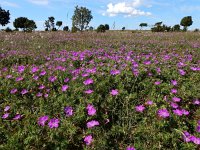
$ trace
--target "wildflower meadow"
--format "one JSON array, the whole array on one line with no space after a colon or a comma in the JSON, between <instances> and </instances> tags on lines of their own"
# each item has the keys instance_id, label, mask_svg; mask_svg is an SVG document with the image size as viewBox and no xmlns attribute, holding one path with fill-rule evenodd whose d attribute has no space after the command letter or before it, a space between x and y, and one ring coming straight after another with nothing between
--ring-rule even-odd
<instances>
[{"instance_id":1,"label":"wildflower meadow","mask_svg":"<svg viewBox=\"0 0 200 150\"><path fill-rule=\"evenodd\" d=\"M109 31L105 33L98 33L91 31L72 33L59 31L57 32L42 32L36 31L31 33L17 32L7 33L3 31L0 35L0 130L0 149L5 150L123 150L200 150L200 32L160 33L154 33L146 31L137 32L125 31Z\"/></svg>"}]
</instances>

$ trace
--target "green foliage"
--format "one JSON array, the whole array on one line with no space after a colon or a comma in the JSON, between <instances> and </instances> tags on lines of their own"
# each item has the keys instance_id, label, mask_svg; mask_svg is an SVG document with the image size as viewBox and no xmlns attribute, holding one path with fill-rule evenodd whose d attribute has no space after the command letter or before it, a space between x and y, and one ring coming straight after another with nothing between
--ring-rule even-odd
<instances>
[{"instance_id":1,"label":"green foliage","mask_svg":"<svg viewBox=\"0 0 200 150\"><path fill-rule=\"evenodd\" d=\"M106 27L105 26L101 24L101 26L100 24L97 28L97 33L101 32L105 32L106 31Z\"/></svg>"},{"instance_id":2,"label":"green foliage","mask_svg":"<svg viewBox=\"0 0 200 150\"><path fill-rule=\"evenodd\" d=\"M16 18L13 23L13 25L16 29L20 28L24 31L26 31L30 32L36 29L37 28L36 23L32 20L27 19L29 18L23 17L18 17L20 18Z\"/></svg>"},{"instance_id":3,"label":"green foliage","mask_svg":"<svg viewBox=\"0 0 200 150\"><path fill-rule=\"evenodd\" d=\"M73 33L77 33L75 32L79 31L79 28L78 28L74 26L72 26L71 32Z\"/></svg>"},{"instance_id":4,"label":"green foliage","mask_svg":"<svg viewBox=\"0 0 200 150\"><path fill-rule=\"evenodd\" d=\"M5 32L12 32L12 29L8 27L5 29Z\"/></svg>"},{"instance_id":5,"label":"green foliage","mask_svg":"<svg viewBox=\"0 0 200 150\"><path fill-rule=\"evenodd\" d=\"M125 27L122 27L122 31L126 30L125 29Z\"/></svg>"},{"instance_id":6,"label":"green foliage","mask_svg":"<svg viewBox=\"0 0 200 150\"><path fill-rule=\"evenodd\" d=\"M82 30L87 29L90 22L93 18L91 11L85 7L80 7L76 6L74 12L73 16L72 17L72 26L74 26L80 30L80 31L84 31Z\"/></svg>"},{"instance_id":7,"label":"green foliage","mask_svg":"<svg viewBox=\"0 0 200 150\"><path fill-rule=\"evenodd\" d=\"M94 29L91 25L89 28L89 31L93 31Z\"/></svg>"},{"instance_id":8,"label":"green foliage","mask_svg":"<svg viewBox=\"0 0 200 150\"><path fill-rule=\"evenodd\" d=\"M108 24L103 25L105 26L105 30L109 30L110 28Z\"/></svg>"},{"instance_id":9,"label":"green foliage","mask_svg":"<svg viewBox=\"0 0 200 150\"><path fill-rule=\"evenodd\" d=\"M66 25L63 29L63 31L69 31L69 27L67 26Z\"/></svg>"},{"instance_id":10,"label":"green foliage","mask_svg":"<svg viewBox=\"0 0 200 150\"><path fill-rule=\"evenodd\" d=\"M1 5L0 8L0 25L4 26L9 23L10 17L10 13L8 9L7 11L1 8Z\"/></svg>"},{"instance_id":11,"label":"green foliage","mask_svg":"<svg viewBox=\"0 0 200 150\"><path fill-rule=\"evenodd\" d=\"M47 18L49 19L47 20L45 20L44 27L45 27L45 31L55 31L55 18L52 16Z\"/></svg>"},{"instance_id":12,"label":"green foliage","mask_svg":"<svg viewBox=\"0 0 200 150\"><path fill-rule=\"evenodd\" d=\"M62 25L62 21L57 21L56 24L57 27L58 25L58 30Z\"/></svg>"},{"instance_id":13,"label":"green foliage","mask_svg":"<svg viewBox=\"0 0 200 150\"><path fill-rule=\"evenodd\" d=\"M191 16L187 16L183 18L182 17L182 21L181 19L180 25L184 27L183 31L187 31L187 28L193 24L192 17Z\"/></svg>"},{"instance_id":14,"label":"green foliage","mask_svg":"<svg viewBox=\"0 0 200 150\"><path fill-rule=\"evenodd\" d=\"M179 30L180 32L180 26L181 25L177 24L172 27L172 31L178 32Z\"/></svg>"},{"instance_id":15,"label":"green foliage","mask_svg":"<svg viewBox=\"0 0 200 150\"><path fill-rule=\"evenodd\" d=\"M167 32L171 31L171 27L169 26L164 25L164 23L161 27L161 24L158 24L158 25L152 28L151 29L152 32Z\"/></svg>"},{"instance_id":16,"label":"green foliage","mask_svg":"<svg viewBox=\"0 0 200 150\"><path fill-rule=\"evenodd\" d=\"M149 25L146 23L140 23L140 25L138 25L142 28L141 29L144 27L147 27Z\"/></svg>"}]
</instances>

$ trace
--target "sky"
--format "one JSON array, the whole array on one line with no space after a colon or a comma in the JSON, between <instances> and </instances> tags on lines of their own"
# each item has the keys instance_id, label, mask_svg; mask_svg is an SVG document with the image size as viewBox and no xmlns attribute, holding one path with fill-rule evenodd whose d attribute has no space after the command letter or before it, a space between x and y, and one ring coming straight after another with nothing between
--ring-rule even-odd
<instances>
[{"instance_id":1,"label":"sky","mask_svg":"<svg viewBox=\"0 0 200 150\"><path fill-rule=\"evenodd\" d=\"M149 24L147 25L153 25L157 22L161 21L168 26L172 26L176 24L180 24L181 19L186 16L192 16L193 20L193 25L188 28L192 30L200 27L200 0L123 0L125 1L119 0L0 0L0 6L4 9L10 11L11 17L10 23L5 27L9 27L13 28L12 24L15 18L20 17L27 17L27 18L35 21L39 30L44 30L44 23L50 16L54 16L56 21L63 21L63 26L67 26L71 27L72 21L71 19L76 5L85 7L92 11L93 18L89 25L96 28L101 24L109 24L110 28L120 30L123 26L127 29L140 29L139 24L144 22Z\"/></svg>"}]
</instances>

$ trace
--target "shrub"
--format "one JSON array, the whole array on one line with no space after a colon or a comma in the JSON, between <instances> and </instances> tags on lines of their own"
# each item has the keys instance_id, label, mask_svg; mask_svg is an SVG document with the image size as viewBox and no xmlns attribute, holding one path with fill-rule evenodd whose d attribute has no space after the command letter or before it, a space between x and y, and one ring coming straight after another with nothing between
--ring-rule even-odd
<instances>
[{"instance_id":1,"label":"shrub","mask_svg":"<svg viewBox=\"0 0 200 150\"><path fill-rule=\"evenodd\" d=\"M98 34L100 32L105 32L106 30L105 26L101 24L101 25L98 26L97 30Z\"/></svg>"}]
</instances>

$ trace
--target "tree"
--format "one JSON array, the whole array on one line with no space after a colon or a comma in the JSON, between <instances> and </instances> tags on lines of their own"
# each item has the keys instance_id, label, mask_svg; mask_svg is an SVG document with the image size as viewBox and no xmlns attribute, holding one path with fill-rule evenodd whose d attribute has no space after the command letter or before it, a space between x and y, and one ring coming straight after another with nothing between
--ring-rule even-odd
<instances>
[{"instance_id":1,"label":"tree","mask_svg":"<svg viewBox=\"0 0 200 150\"><path fill-rule=\"evenodd\" d=\"M66 25L63 29L63 31L69 31L69 27L67 26Z\"/></svg>"},{"instance_id":2,"label":"tree","mask_svg":"<svg viewBox=\"0 0 200 150\"><path fill-rule=\"evenodd\" d=\"M162 22L157 22L157 24L156 22L154 26L156 26L157 27L162 25Z\"/></svg>"},{"instance_id":3,"label":"tree","mask_svg":"<svg viewBox=\"0 0 200 150\"><path fill-rule=\"evenodd\" d=\"M93 31L94 29L91 25L89 28L89 31Z\"/></svg>"},{"instance_id":4,"label":"tree","mask_svg":"<svg viewBox=\"0 0 200 150\"><path fill-rule=\"evenodd\" d=\"M55 18L52 16L47 18L49 19L47 20L45 20L44 27L45 27L45 31L50 31L48 30L55 31L55 25L54 21L55 23Z\"/></svg>"},{"instance_id":5,"label":"tree","mask_svg":"<svg viewBox=\"0 0 200 150\"><path fill-rule=\"evenodd\" d=\"M180 23L180 25L184 27L184 29L182 30L187 31L187 28L193 24L192 17L191 16L187 16L183 18L182 19Z\"/></svg>"},{"instance_id":6,"label":"tree","mask_svg":"<svg viewBox=\"0 0 200 150\"><path fill-rule=\"evenodd\" d=\"M56 24L57 27L58 25L58 30L62 25L62 21L57 21Z\"/></svg>"},{"instance_id":7,"label":"tree","mask_svg":"<svg viewBox=\"0 0 200 150\"><path fill-rule=\"evenodd\" d=\"M125 27L122 27L122 31L126 30L125 29Z\"/></svg>"},{"instance_id":8,"label":"tree","mask_svg":"<svg viewBox=\"0 0 200 150\"><path fill-rule=\"evenodd\" d=\"M20 18L16 18L13 23L13 25L17 30L19 28L23 30L24 31L31 31L37 28L36 23L32 20L27 19L29 18L23 17L18 17Z\"/></svg>"},{"instance_id":9,"label":"tree","mask_svg":"<svg viewBox=\"0 0 200 150\"><path fill-rule=\"evenodd\" d=\"M82 30L87 29L88 25L93 18L93 17L90 10L85 7L80 7L76 6L74 11L74 15L72 17L72 24L73 28L74 26L78 28L79 30L84 31Z\"/></svg>"},{"instance_id":10,"label":"tree","mask_svg":"<svg viewBox=\"0 0 200 150\"><path fill-rule=\"evenodd\" d=\"M142 28L141 29L144 27L147 27L149 25L146 23L140 23L140 25L138 25Z\"/></svg>"},{"instance_id":11,"label":"tree","mask_svg":"<svg viewBox=\"0 0 200 150\"><path fill-rule=\"evenodd\" d=\"M181 25L177 24L173 26L172 29L174 31L180 31L180 26Z\"/></svg>"},{"instance_id":12,"label":"tree","mask_svg":"<svg viewBox=\"0 0 200 150\"><path fill-rule=\"evenodd\" d=\"M105 24L105 30L109 30L110 28L108 24Z\"/></svg>"},{"instance_id":13,"label":"tree","mask_svg":"<svg viewBox=\"0 0 200 150\"><path fill-rule=\"evenodd\" d=\"M10 18L10 14L8 9L7 11L3 9L0 7L0 25L4 26L9 23Z\"/></svg>"},{"instance_id":14,"label":"tree","mask_svg":"<svg viewBox=\"0 0 200 150\"><path fill-rule=\"evenodd\" d=\"M98 34L100 32L105 32L106 30L105 26L101 24L101 25L98 26L97 30Z\"/></svg>"}]
</instances>

